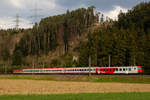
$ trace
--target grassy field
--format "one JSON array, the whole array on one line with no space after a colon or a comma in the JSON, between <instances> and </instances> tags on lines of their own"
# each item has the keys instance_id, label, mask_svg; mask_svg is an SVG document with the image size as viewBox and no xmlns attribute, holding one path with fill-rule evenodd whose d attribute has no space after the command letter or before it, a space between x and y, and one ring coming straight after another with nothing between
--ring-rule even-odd
<instances>
[{"instance_id":1,"label":"grassy field","mask_svg":"<svg viewBox=\"0 0 150 100\"><path fill-rule=\"evenodd\" d=\"M146 75L120 75L122 76L116 75L112 75L114 76L108 75L93 75L89 77L90 76L84 75L86 76L82 75L0 75L0 79L20 80L19 79L23 80L21 79L26 80L40 80L55 81L69 81L84 82L113 82L117 83L115 82L122 83L139 83L150 84L150 76Z\"/></svg>"},{"instance_id":2,"label":"grassy field","mask_svg":"<svg viewBox=\"0 0 150 100\"><path fill-rule=\"evenodd\" d=\"M2 95L0 96L0 100L150 100L150 91L148 94L148 92L146 93L89 93L73 94L61 94L45 95Z\"/></svg>"}]
</instances>

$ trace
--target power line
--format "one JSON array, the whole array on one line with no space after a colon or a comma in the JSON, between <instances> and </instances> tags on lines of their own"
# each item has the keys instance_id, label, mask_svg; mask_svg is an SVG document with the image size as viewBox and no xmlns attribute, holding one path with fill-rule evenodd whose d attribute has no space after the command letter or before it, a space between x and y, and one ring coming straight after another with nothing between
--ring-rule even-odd
<instances>
[{"instance_id":1,"label":"power line","mask_svg":"<svg viewBox=\"0 0 150 100\"><path fill-rule=\"evenodd\" d=\"M39 9L37 3L39 1L36 1L35 3L35 7L36 8L32 9L34 13L34 15L30 17L33 17L34 19L33 25L34 24L38 23L38 18L42 15L38 15L38 11L42 10L43 9Z\"/></svg>"}]
</instances>

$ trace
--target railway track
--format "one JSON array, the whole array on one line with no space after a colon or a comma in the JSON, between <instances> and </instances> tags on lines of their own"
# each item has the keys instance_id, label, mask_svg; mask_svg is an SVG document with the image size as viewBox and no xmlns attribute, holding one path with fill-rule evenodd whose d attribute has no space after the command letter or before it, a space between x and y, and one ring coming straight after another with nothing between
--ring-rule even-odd
<instances>
[{"instance_id":1,"label":"railway track","mask_svg":"<svg viewBox=\"0 0 150 100\"><path fill-rule=\"evenodd\" d=\"M17 76L15 75L20 76L32 76L30 75L37 76L88 76L90 75L88 74L0 74L0 76ZM109 77L113 76L111 77L123 76L121 77L128 76L136 76L134 77L139 76L150 77L150 75L140 74L127 74L129 75L121 74L119 75L115 74L111 75L105 74L107 75L102 74L96 75L97 74L92 75L92 73L90 76L111 76Z\"/></svg>"}]
</instances>

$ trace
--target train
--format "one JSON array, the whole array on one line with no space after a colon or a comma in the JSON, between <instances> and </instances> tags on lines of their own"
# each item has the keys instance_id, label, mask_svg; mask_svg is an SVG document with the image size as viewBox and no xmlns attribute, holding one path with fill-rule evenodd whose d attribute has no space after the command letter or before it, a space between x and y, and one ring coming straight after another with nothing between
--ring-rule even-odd
<instances>
[{"instance_id":1,"label":"train","mask_svg":"<svg viewBox=\"0 0 150 100\"><path fill-rule=\"evenodd\" d=\"M141 74L143 71L142 66L123 66L119 67L75 67L59 68L39 68L21 69L13 70L13 73L16 74L95 74L99 75L104 74Z\"/></svg>"}]
</instances>

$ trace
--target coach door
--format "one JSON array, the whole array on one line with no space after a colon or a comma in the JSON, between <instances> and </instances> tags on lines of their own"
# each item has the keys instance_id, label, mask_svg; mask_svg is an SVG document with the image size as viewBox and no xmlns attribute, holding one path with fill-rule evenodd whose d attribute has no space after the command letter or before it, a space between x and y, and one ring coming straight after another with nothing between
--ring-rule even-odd
<instances>
[{"instance_id":1,"label":"coach door","mask_svg":"<svg viewBox=\"0 0 150 100\"><path fill-rule=\"evenodd\" d=\"M101 68L96 68L96 74L101 74Z\"/></svg>"},{"instance_id":2,"label":"coach door","mask_svg":"<svg viewBox=\"0 0 150 100\"><path fill-rule=\"evenodd\" d=\"M96 68L96 74L99 74L99 68Z\"/></svg>"},{"instance_id":3,"label":"coach door","mask_svg":"<svg viewBox=\"0 0 150 100\"><path fill-rule=\"evenodd\" d=\"M99 74L105 74L105 68L99 68Z\"/></svg>"}]
</instances>

